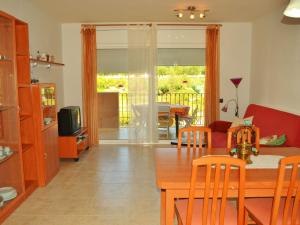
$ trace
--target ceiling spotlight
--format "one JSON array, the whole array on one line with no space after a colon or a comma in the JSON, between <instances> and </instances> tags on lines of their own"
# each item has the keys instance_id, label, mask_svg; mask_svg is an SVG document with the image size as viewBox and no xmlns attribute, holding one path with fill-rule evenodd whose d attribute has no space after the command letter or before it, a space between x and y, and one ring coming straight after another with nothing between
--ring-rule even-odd
<instances>
[{"instance_id":1,"label":"ceiling spotlight","mask_svg":"<svg viewBox=\"0 0 300 225\"><path fill-rule=\"evenodd\" d=\"M191 12L189 17L191 20L195 19L195 14L192 12Z\"/></svg>"},{"instance_id":2,"label":"ceiling spotlight","mask_svg":"<svg viewBox=\"0 0 300 225\"><path fill-rule=\"evenodd\" d=\"M199 15L200 19L204 19L206 17L204 9L202 12L201 10Z\"/></svg>"},{"instance_id":3,"label":"ceiling spotlight","mask_svg":"<svg viewBox=\"0 0 300 225\"><path fill-rule=\"evenodd\" d=\"M206 16L206 12L208 12L208 10L197 10L195 6L190 6L185 9L175 9L174 11L176 12L176 16L179 18L183 18L184 16L184 14L186 11L188 15L189 13L189 18L192 20L196 19L195 18L195 13L199 13L199 17L200 19L204 19Z\"/></svg>"},{"instance_id":4,"label":"ceiling spotlight","mask_svg":"<svg viewBox=\"0 0 300 225\"><path fill-rule=\"evenodd\" d=\"M178 12L177 16L178 18L182 18L183 17L183 13L182 12Z\"/></svg>"}]
</instances>

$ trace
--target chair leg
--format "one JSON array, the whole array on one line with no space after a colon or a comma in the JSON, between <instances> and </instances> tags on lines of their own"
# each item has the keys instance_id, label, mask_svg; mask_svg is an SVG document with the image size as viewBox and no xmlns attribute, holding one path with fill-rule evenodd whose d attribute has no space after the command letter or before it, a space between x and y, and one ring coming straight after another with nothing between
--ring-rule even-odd
<instances>
[{"instance_id":1,"label":"chair leg","mask_svg":"<svg viewBox=\"0 0 300 225\"><path fill-rule=\"evenodd\" d=\"M254 221L253 220L249 215L248 211L245 209L244 212L244 225L255 225L258 224Z\"/></svg>"},{"instance_id":2,"label":"chair leg","mask_svg":"<svg viewBox=\"0 0 300 225\"><path fill-rule=\"evenodd\" d=\"M177 220L178 225L183 225L182 219L181 218L176 207L175 208L175 212Z\"/></svg>"},{"instance_id":3,"label":"chair leg","mask_svg":"<svg viewBox=\"0 0 300 225\"><path fill-rule=\"evenodd\" d=\"M249 217L248 212L245 208L244 211L244 225L248 225L248 221Z\"/></svg>"}]
</instances>

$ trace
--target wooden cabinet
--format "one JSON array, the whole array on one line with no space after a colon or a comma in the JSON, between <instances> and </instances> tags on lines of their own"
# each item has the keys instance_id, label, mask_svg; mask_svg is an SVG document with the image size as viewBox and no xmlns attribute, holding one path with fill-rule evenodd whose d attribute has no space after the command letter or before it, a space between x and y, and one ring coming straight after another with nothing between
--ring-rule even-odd
<instances>
[{"instance_id":1,"label":"wooden cabinet","mask_svg":"<svg viewBox=\"0 0 300 225\"><path fill-rule=\"evenodd\" d=\"M15 21L16 49L15 58L16 56L17 80L17 84L18 102L19 108L20 130L20 135L23 170L23 177L24 181L25 193L28 195L35 190L38 185L37 158L37 144L36 140L33 113L32 91L30 81L29 51L28 29L28 25L26 23L16 19Z\"/></svg>"},{"instance_id":2,"label":"wooden cabinet","mask_svg":"<svg viewBox=\"0 0 300 225\"><path fill-rule=\"evenodd\" d=\"M35 124L35 128L38 145L38 157L37 164L38 162L39 180L39 184L43 186L47 184L57 173L59 169L58 142L58 130L57 126L56 105L55 84L32 84L33 100L33 107Z\"/></svg>"},{"instance_id":3,"label":"wooden cabinet","mask_svg":"<svg viewBox=\"0 0 300 225\"><path fill-rule=\"evenodd\" d=\"M43 130L42 135L43 152L45 161L45 181L47 182L51 180L57 173L59 168L58 143L58 131L57 123L56 123L51 126L50 126L46 129Z\"/></svg>"},{"instance_id":4,"label":"wooden cabinet","mask_svg":"<svg viewBox=\"0 0 300 225\"><path fill-rule=\"evenodd\" d=\"M12 16L0 11L0 146L10 148L12 153L4 157L2 152L0 155L0 188L9 186L15 188L17 192L17 197L6 202L0 209L0 224L23 200L39 186L45 185L54 177L57 172L59 167L58 146L58 137L56 113L55 85L51 84L31 85L28 32L28 25Z\"/></svg>"},{"instance_id":5,"label":"wooden cabinet","mask_svg":"<svg viewBox=\"0 0 300 225\"><path fill-rule=\"evenodd\" d=\"M88 128L84 127L77 132L69 136L59 136L59 156L62 158L72 158L77 161L79 160L79 155L85 150L89 148L88 141L88 134L87 129Z\"/></svg>"},{"instance_id":6,"label":"wooden cabinet","mask_svg":"<svg viewBox=\"0 0 300 225\"><path fill-rule=\"evenodd\" d=\"M0 223L17 207L26 196L26 190L23 169L23 154L21 137L17 89L16 77L17 71L16 72L17 64L17 54L15 50L19 43L15 35L21 35L16 31L20 21L16 20L15 18L0 11L0 146L10 148L13 154L1 155L0 160L0 187L7 187L7 186L15 188L17 192L17 197L9 201L6 201L4 205L0 209Z\"/></svg>"}]
</instances>

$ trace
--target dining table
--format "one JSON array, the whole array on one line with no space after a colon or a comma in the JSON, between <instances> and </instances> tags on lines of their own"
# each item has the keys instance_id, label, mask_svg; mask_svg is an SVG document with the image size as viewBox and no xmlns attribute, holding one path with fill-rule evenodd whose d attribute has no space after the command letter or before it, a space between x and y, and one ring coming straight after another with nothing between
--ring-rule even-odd
<instances>
[{"instance_id":1,"label":"dining table","mask_svg":"<svg viewBox=\"0 0 300 225\"><path fill-rule=\"evenodd\" d=\"M176 133L176 137L178 137L179 123L179 118L188 116L190 108L190 106L181 104L173 104L161 102L157 102L157 107L158 115L160 115L159 107L160 105L167 106L170 108L170 116L174 118L175 118L175 125ZM135 109L141 114L143 114L149 110L149 105L145 104L138 104L134 105ZM162 113L165 114L165 112Z\"/></svg>"},{"instance_id":2,"label":"dining table","mask_svg":"<svg viewBox=\"0 0 300 225\"><path fill-rule=\"evenodd\" d=\"M180 198L188 198L192 165L192 161L197 158L209 155L226 155L230 157L226 149L219 148L213 149L205 149L181 148L182 149L170 148L155 148L156 176L156 184L160 191L161 204L160 215L160 225L173 225L175 212L174 207L175 199ZM245 197L270 197L274 196L274 189L276 185L278 168L278 163L280 159L289 156L300 155L300 148L292 147L260 147L258 156L251 155L253 163L246 166ZM228 197L237 197L238 183L238 170L232 170L231 173L232 178L229 184L229 188ZM196 197L203 197L204 180L204 173L196 179L198 179L196 187ZM285 191L288 182L287 180L285 183Z\"/></svg>"},{"instance_id":3,"label":"dining table","mask_svg":"<svg viewBox=\"0 0 300 225\"><path fill-rule=\"evenodd\" d=\"M158 103L158 108L159 110L159 105L166 105L170 107L170 115L174 117L175 119L175 125L176 133L176 137L178 137L179 123L179 117L184 117L188 116L190 108L190 106L181 104L176 104L162 103Z\"/></svg>"}]
</instances>

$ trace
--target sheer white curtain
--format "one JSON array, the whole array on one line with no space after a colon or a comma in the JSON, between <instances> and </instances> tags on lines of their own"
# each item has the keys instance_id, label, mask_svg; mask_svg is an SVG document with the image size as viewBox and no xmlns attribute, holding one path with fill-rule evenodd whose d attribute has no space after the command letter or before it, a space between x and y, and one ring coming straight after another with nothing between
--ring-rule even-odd
<instances>
[{"instance_id":1,"label":"sheer white curtain","mask_svg":"<svg viewBox=\"0 0 300 225\"><path fill-rule=\"evenodd\" d=\"M131 109L131 119L129 123L129 142L140 143L154 143L158 141L157 117L156 96L156 48L156 27L147 25L136 25L132 26L128 26L128 69L129 73L128 84L128 108Z\"/></svg>"}]
</instances>

